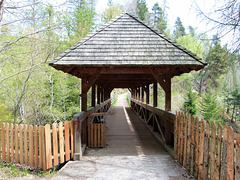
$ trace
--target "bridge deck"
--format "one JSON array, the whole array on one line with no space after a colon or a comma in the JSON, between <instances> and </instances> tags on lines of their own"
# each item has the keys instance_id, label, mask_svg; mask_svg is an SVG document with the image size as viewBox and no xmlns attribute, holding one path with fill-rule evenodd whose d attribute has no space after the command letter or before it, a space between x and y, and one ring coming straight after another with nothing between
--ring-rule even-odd
<instances>
[{"instance_id":1,"label":"bridge deck","mask_svg":"<svg viewBox=\"0 0 240 180\"><path fill-rule=\"evenodd\" d=\"M126 99L126 95L119 95L117 104L109 110L106 120L106 148L100 149L87 149L85 156L83 157L81 161L76 161L68 162L57 175L52 178L55 179L61 179L65 178L72 179L107 179L111 180L116 179L161 179L165 180L170 179L170 180L179 179L190 179L185 170L180 167L174 160L162 147L156 139L152 135L127 104Z\"/></svg>"}]
</instances>

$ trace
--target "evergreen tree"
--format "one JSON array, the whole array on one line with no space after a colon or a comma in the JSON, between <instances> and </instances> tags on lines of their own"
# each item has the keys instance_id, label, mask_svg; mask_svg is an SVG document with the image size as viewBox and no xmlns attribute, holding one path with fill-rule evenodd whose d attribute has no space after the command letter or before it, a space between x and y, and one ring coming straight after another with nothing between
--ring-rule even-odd
<instances>
[{"instance_id":1,"label":"evergreen tree","mask_svg":"<svg viewBox=\"0 0 240 180\"><path fill-rule=\"evenodd\" d=\"M175 22L175 27L174 25L175 28L173 32L174 39L177 39L182 36L186 35L185 29L182 23L180 18L178 16Z\"/></svg>"},{"instance_id":2,"label":"evergreen tree","mask_svg":"<svg viewBox=\"0 0 240 180\"><path fill-rule=\"evenodd\" d=\"M145 19L145 17L148 12L148 9L146 4L146 0L137 0L137 12L138 18L142 20L143 22Z\"/></svg>"},{"instance_id":3,"label":"evergreen tree","mask_svg":"<svg viewBox=\"0 0 240 180\"><path fill-rule=\"evenodd\" d=\"M197 109L195 101L196 101L197 96L196 94L192 92L192 88L189 88L189 89L186 94L185 100L183 106L184 106L184 110L190 114L191 115L196 115L197 113Z\"/></svg>"},{"instance_id":4,"label":"evergreen tree","mask_svg":"<svg viewBox=\"0 0 240 180\"><path fill-rule=\"evenodd\" d=\"M152 9L153 13L154 28L158 29L161 33L164 33L166 31L167 27L167 22L164 11L163 10L159 5L158 3L159 2L155 3Z\"/></svg>"},{"instance_id":5,"label":"evergreen tree","mask_svg":"<svg viewBox=\"0 0 240 180\"><path fill-rule=\"evenodd\" d=\"M217 97L216 94L213 93L209 91L207 92L206 92L202 98L202 100L199 104L199 109L201 113L202 117L203 115L204 120L214 121L218 120L216 119L217 117L219 112L218 107Z\"/></svg>"}]
</instances>

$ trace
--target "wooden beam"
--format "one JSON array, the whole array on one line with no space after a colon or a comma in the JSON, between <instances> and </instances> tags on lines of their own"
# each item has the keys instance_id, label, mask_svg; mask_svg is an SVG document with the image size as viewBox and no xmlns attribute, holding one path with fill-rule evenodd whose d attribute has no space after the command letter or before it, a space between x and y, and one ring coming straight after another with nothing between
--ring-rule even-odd
<instances>
[{"instance_id":1,"label":"wooden beam","mask_svg":"<svg viewBox=\"0 0 240 180\"><path fill-rule=\"evenodd\" d=\"M153 106L156 107L157 107L157 83L156 81L153 85Z\"/></svg>"},{"instance_id":2,"label":"wooden beam","mask_svg":"<svg viewBox=\"0 0 240 180\"><path fill-rule=\"evenodd\" d=\"M150 100L149 86L149 85L150 84L146 85L145 89L146 93L146 104L149 104Z\"/></svg>"},{"instance_id":3,"label":"wooden beam","mask_svg":"<svg viewBox=\"0 0 240 180\"><path fill-rule=\"evenodd\" d=\"M165 111L171 111L171 78L170 76L166 76L165 83L166 87L165 94Z\"/></svg>"},{"instance_id":4,"label":"wooden beam","mask_svg":"<svg viewBox=\"0 0 240 180\"><path fill-rule=\"evenodd\" d=\"M144 87L142 87L141 90L141 101L144 102Z\"/></svg>"},{"instance_id":5,"label":"wooden beam","mask_svg":"<svg viewBox=\"0 0 240 180\"><path fill-rule=\"evenodd\" d=\"M81 95L81 110L83 111L87 111L87 91L88 91L86 87L87 82L86 77L84 78L83 76L82 81L82 87L81 92L82 90Z\"/></svg>"},{"instance_id":6,"label":"wooden beam","mask_svg":"<svg viewBox=\"0 0 240 180\"><path fill-rule=\"evenodd\" d=\"M91 96L92 94L91 99L92 97L91 101L92 99L91 103L91 106L94 107L95 107L96 103L96 86L95 83L92 87L92 92Z\"/></svg>"},{"instance_id":7,"label":"wooden beam","mask_svg":"<svg viewBox=\"0 0 240 180\"><path fill-rule=\"evenodd\" d=\"M97 84L97 104L100 104L101 90L100 84Z\"/></svg>"}]
</instances>

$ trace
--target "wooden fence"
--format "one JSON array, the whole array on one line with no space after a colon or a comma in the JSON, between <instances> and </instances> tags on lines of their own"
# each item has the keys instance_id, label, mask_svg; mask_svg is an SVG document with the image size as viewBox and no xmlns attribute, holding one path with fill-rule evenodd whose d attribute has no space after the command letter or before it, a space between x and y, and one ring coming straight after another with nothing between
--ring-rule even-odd
<instances>
[{"instance_id":1,"label":"wooden fence","mask_svg":"<svg viewBox=\"0 0 240 180\"><path fill-rule=\"evenodd\" d=\"M94 113L90 115L88 115L88 147L93 148L105 147L106 142L105 138L106 134L105 136L106 125L105 120L106 113ZM94 119L98 119L97 120L95 123ZM101 120L101 119L103 119L102 123Z\"/></svg>"},{"instance_id":2,"label":"wooden fence","mask_svg":"<svg viewBox=\"0 0 240 180\"><path fill-rule=\"evenodd\" d=\"M53 167L70 160L73 156L74 152L74 121L68 122L70 121L65 121L63 127L63 122L51 124L53 125L48 124L44 126L33 126L4 123L1 124L0 155L0 160L8 162L24 164L33 168L41 167L45 171Z\"/></svg>"},{"instance_id":3,"label":"wooden fence","mask_svg":"<svg viewBox=\"0 0 240 180\"><path fill-rule=\"evenodd\" d=\"M182 113L176 112L175 135L175 140L174 144L175 150L175 158L179 163L183 165L190 174L196 178L201 179L218 179L239 180L240 178L240 132L236 137L236 142L234 139L234 133L232 129L226 125L222 128L220 123L216 126L214 122L204 121L203 120L199 121L198 119L187 115Z\"/></svg>"}]
</instances>

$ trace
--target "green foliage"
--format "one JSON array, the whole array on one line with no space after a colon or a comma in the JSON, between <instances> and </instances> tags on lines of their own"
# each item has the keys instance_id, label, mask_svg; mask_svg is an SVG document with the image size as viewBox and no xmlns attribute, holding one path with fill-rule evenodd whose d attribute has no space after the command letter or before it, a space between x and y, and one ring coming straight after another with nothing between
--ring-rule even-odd
<instances>
[{"instance_id":1,"label":"green foliage","mask_svg":"<svg viewBox=\"0 0 240 180\"><path fill-rule=\"evenodd\" d=\"M145 20L145 17L148 12L148 9L146 4L146 0L137 0L137 14L139 19L143 21Z\"/></svg>"},{"instance_id":2,"label":"green foliage","mask_svg":"<svg viewBox=\"0 0 240 180\"><path fill-rule=\"evenodd\" d=\"M204 93L204 94L201 101L199 103L199 110L204 119L204 120L215 121L217 119L219 111L218 106L217 98L216 94L213 93L209 91L209 92Z\"/></svg>"},{"instance_id":3,"label":"green foliage","mask_svg":"<svg viewBox=\"0 0 240 180\"><path fill-rule=\"evenodd\" d=\"M165 14L163 10L159 5L158 3L159 2L155 3L152 9L153 13L154 23L154 27L158 29L161 33L164 33L166 31L167 27L167 22Z\"/></svg>"},{"instance_id":4,"label":"green foliage","mask_svg":"<svg viewBox=\"0 0 240 180\"><path fill-rule=\"evenodd\" d=\"M0 104L0 124L2 122L6 122L11 123L10 119L11 115L8 109L8 106L4 104Z\"/></svg>"},{"instance_id":5,"label":"green foliage","mask_svg":"<svg viewBox=\"0 0 240 180\"><path fill-rule=\"evenodd\" d=\"M197 94L192 92L192 88L189 88L186 94L185 100L183 105L184 111L185 111L191 115L196 115L197 113L197 109L196 104Z\"/></svg>"},{"instance_id":6,"label":"green foliage","mask_svg":"<svg viewBox=\"0 0 240 180\"><path fill-rule=\"evenodd\" d=\"M185 29L182 23L180 18L178 16L175 22L175 27L174 25L175 28L173 32L173 35L174 39L177 39L182 36L186 35Z\"/></svg>"},{"instance_id":7,"label":"green foliage","mask_svg":"<svg viewBox=\"0 0 240 180\"><path fill-rule=\"evenodd\" d=\"M105 10L103 14L102 15L102 20L105 24L106 23L117 16L123 12L123 6L121 5L115 5L109 4L108 8L106 9Z\"/></svg>"}]
</instances>

